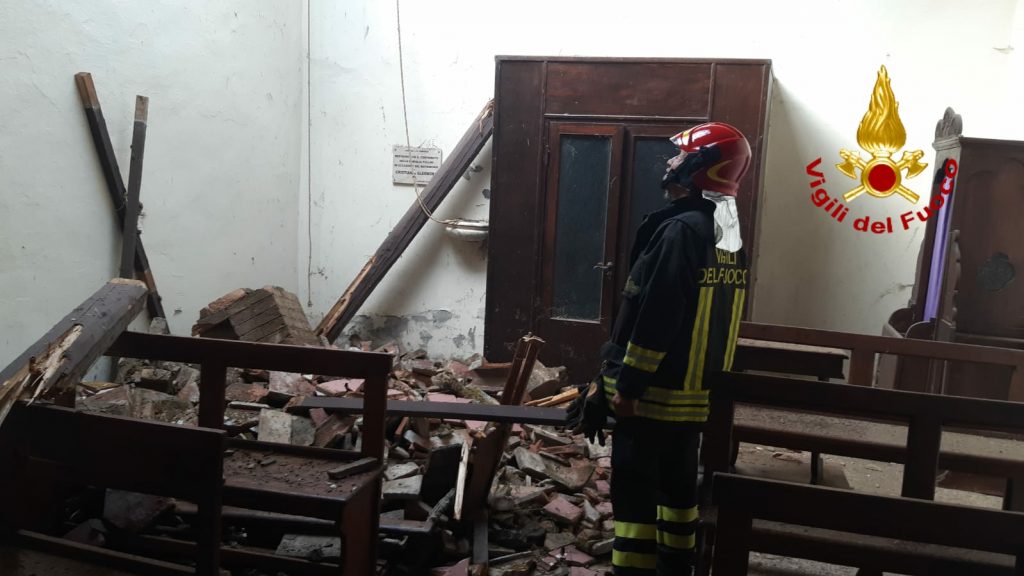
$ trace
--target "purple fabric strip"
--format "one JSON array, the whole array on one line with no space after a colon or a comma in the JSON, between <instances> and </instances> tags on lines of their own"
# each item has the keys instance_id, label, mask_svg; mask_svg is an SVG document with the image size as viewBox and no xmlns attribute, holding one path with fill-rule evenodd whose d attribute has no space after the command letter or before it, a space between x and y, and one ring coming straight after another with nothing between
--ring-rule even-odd
<instances>
[{"instance_id":1,"label":"purple fabric strip","mask_svg":"<svg viewBox=\"0 0 1024 576\"><path fill-rule=\"evenodd\" d=\"M946 201L940 209L937 218L935 239L933 244L927 291L923 321L930 321L937 316L943 278L943 273L947 248L947 235L949 208L952 202L952 195L946 197Z\"/></svg>"}]
</instances>

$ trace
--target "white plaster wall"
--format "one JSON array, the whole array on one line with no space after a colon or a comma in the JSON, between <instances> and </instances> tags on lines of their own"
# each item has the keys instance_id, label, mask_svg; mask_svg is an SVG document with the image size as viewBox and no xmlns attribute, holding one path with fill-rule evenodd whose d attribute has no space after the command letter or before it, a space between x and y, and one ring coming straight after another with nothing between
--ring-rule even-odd
<instances>
[{"instance_id":1,"label":"white plaster wall","mask_svg":"<svg viewBox=\"0 0 1024 576\"><path fill-rule=\"evenodd\" d=\"M93 75L125 182L127 178L135 94L151 97L142 189L144 241L174 334L187 334L201 307L235 287L274 284L296 291L297 195L303 127L303 9L299 1L227 0L197 2L160 1L6 0L0 3L0 256L0 363L5 364L118 271L120 235L73 79L75 72L88 71Z\"/></svg>"},{"instance_id":2,"label":"white plaster wall","mask_svg":"<svg viewBox=\"0 0 1024 576\"><path fill-rule=\"evenodd\" d=\"M495 54L663 57L736 57L773 59L776 79L768 143L756 320L877 333L888 314L908 300L923 225L909 232L873 238L833 224L810 203L805 164L821 155L829 168L838 161L839 148L857 148L855 134L880 65L887 65L908 136L906 148L924 149L931 164L933 126L947 105L963 114L966 135L1024 139L1024 126L1011 92L1024 71L1018 53L1010 48L1015 13L1018 41L1021 15L1014 0L814 1L767 2L737 0L708 3L655 0L626 6L618 1L418 2L401 2L409 128L412 144L436 144L448 154L482 104L493 94ZM404 142L394 2L312 2L312 253L311 313L319 320L414 199L410 188L391 186L390 146ZM431 310L448 310L453 314L427 343L431 354L463 354L481 350L486 262L481 253L445 236L430 222L363 309L363 313L431 318ZM454 190L440 210L442 217L486 215L489 170ZM866 200L865 212L882 217L904 211L903 199ZM421 321L400 327L407 345L420 343ZM840 193L852 183L830 168L829 182ZM909 182L922 195L929 185L925 174ZM477 337L456 346L451 338L472 330ZM300 231L300 254L309 255L305 231Z\"/></svg>"}]
</instances>

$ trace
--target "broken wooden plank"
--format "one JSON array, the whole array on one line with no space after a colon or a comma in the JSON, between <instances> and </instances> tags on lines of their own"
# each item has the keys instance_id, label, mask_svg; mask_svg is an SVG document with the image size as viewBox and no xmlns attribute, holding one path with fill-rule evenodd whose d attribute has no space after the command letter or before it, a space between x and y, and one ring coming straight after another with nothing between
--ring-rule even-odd
<instances>
[{"instance_id":1,"label":"broken wooden plank","mask_svg":"<svg viewBox=\"0 0 1024 576\"><path fill-rule=\"evenodd\" d=\"M493 101L487 104L470 126L447 159L431 179L420 195L363 268L321 322L316 330L317 336L325 335L330 341L334 341L415 237L428 219L424 210L435 211L480 151L493 132Z\"/></svg>"},{"instance_id":2,"label":"broken wooden plank","mask_svg":"<svg viewBox=\"0 0 1024 576\"><path fill-rule=\"evenodd\" d=\"M508 423L520 423L555 426L564 426L566 422L566 410L559 408L543 408L539 407L440 402L397 400L387 400L387 412L389 416L403 416ZM287 408L293 412L302 412L316 408L321 408L330 413L361 413L363 408L362 398L346 397L307 397L298 404Z\"/></svg>"},{"instance_id":3,"label":"broken wooden plank","mask_svg":"<svg viewBox=\"0 0 1024 576\"><path fill-rule=\"evenodd\" d=\"M20 399L45 397L49 391L62 392L73 389L94 361L104 353L142 309L146 293L145 285L140 281L115 278L74 309L0 373L0 425L12 406Z\"/></svg>"},{"instance_id":4,"label":"broken wooden plank","mask_svg":"<svg viewBox=\"0 0 1024 576\"><path fill-rule=\"evenodd\" d=\"M125 199L127 194L112 146L91 74L84 72L75 75L75 79L94 143L119 225L123 227L126 217ZM166 318L160 297L141 238L137 238L135 246L135 268L147 288L146 303L150 316Z\"/></svg>"},{"instance_id":5,"label":"broken wooden plank","mask_svg":"<svg viewBox=\"0 0 1024 576\"><path fill-rule=\"evenodd\" d=\"M476 519L485 508L488 495L495 476L500 466L501 458L511 431L511 423L500 423L484 438L477 442L472 469L468 480L465 515L469 519ZM541 345L545 341L532 335L526 335L519 340L513 361L503 392L501 402L505 408L517 407L521 403ZM540 408L521 407L531 409Z\"/></svg>"},{"instance_id":6,"label":"broken wooden plank","mask_svg":"<svg viewBox=\"0 0 1024 576\"><path fill-rule=\"evenodd\" d=\"M530 401L525 404L527 406L550 407L575 399L580 393L576 387L568 391L548 397Z\"/></svg>"},{"instance_id":7,"label":"broken wooden plank","mask_svg":"<svg viewBox=\"0 0 1024 576\"><path fill-rule=\"evenodd\" d=\"M380 466L380 461L376 458L369 457L362 458L335 468L328 471L328 476L333 480L338 480L368 471Z\"/></svg>"},{"instance_id":8,"label":"broken wooden plank","mask_svg":"<svg viewBox=\"0 0 1024 576\"><path fill-rule=\"evenodd\" d=\"M125 217L123 222L122 239L122 248L120 266L120 277L125 278L134 278L134 256L139 235L138 222L140 207L140 198L141 180L148 115L148 98L143 96L137 96L129 172L129 180L125 202Z\"/></svg>"},{"instance_id":9,"label":"broken wooden plank","mask_svg":"<svg viewBox=\"0 0 1024 576\"><path fill-rule=\"evenodd\" d=\"M474 440L470 435L466 439L461 448L460 461L456 482L455 507L454 516L456 520L461 520L465 493L469 462L469 458Z\"/></svg>"}]
</instances>

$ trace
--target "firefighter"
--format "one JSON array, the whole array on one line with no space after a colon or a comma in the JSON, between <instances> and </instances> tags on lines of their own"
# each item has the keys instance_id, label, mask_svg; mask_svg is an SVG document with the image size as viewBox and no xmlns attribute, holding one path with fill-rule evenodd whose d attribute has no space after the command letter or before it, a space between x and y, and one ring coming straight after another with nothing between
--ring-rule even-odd
<instances>
[{"instance_id":1,"label":"firefighter","mask_svg":"<svg viewBox=\"0 0 1024 576\"><path fill-rule=\"evenodd\" d=\"M731 368L748 281L735 197L751 159L750 145L739 131L726 123L711 122L683 131L672 138L680 153L670 160L662 183L668 206L645 217L631 250L630 271L610 339L601 349L602 372L569 413L590 439L604 440L602 429L610 409L617 422L612 437L612 469L611 492L615 525L613 560L616 575L691 575L696 553L698 451L701 429L709 413L709 392L705 384L708 373Z\"/></svg>"}]
</instances>

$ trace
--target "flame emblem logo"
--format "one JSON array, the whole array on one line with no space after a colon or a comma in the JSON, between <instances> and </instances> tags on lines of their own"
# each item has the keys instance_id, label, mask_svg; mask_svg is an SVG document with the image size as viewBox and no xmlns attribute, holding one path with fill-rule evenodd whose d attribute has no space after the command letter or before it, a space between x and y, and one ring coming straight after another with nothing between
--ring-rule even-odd
<instances>
[{"instance_id":1,"label":"flame emblem logo","mask_svg":"<svg viewBox=\"0 0 1024 576\"><path fill-rule=\"evenodd\" d=\"M898 113L898 103L891 88L888 74L884 64L879 71L868 109L861 121L857 131L857 141L861 148L872 156L866 161L858 151L840 150L839 155L845 161L835 166L847 177L860 181L860 185L843 194L844 201L850 202L865 193L882 199L896 193L914 205L918 202L920 196L902 185L904 169L906 178L912 178L920 174L928 165L920 162L924 154L921 150L904 151L898 161L894 162L891 157L906 143L906 132Z\"/></svg>"}]
</instances>

